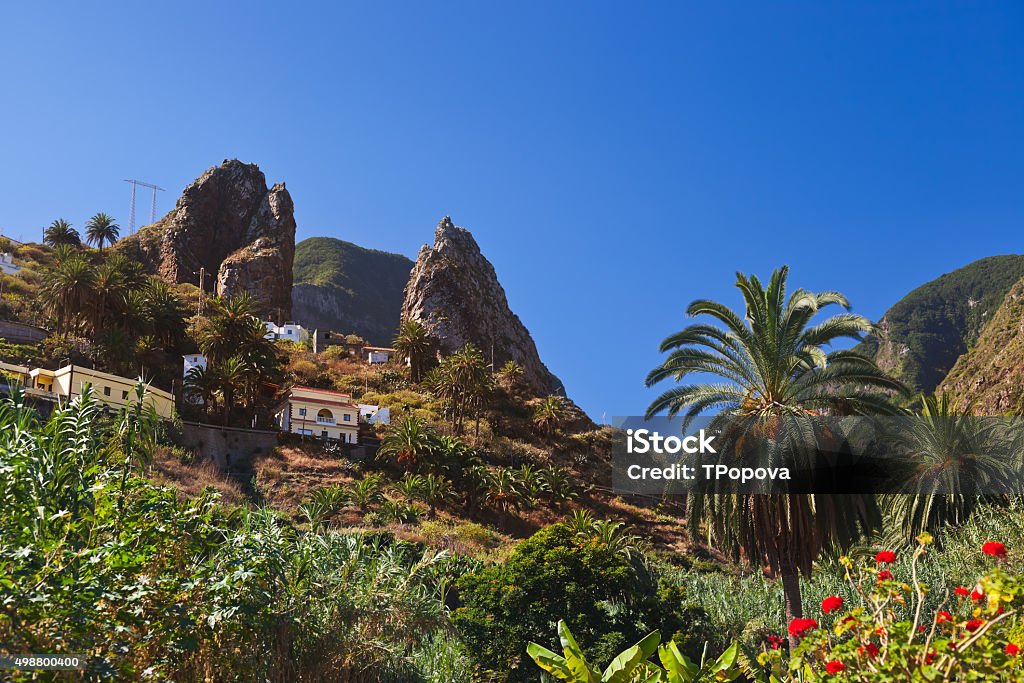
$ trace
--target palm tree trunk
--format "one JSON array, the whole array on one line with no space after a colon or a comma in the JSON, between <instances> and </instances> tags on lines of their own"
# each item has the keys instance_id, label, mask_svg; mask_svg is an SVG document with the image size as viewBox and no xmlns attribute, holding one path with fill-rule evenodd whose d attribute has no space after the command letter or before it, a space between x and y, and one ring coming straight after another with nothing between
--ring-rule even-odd
<instances>
[{"instance_id":1,"label":"palm tree trunk","mask_svg":"<svg viewBox=\"0 0 1024 683\"><path fill-rule=\"evenodd\" d=\"M797 568L791 560L783 561L780 571L785 603L786 626L794 619L802 617L802 604L799 581L799 573ZM796 637L789 635L789 641L790 653L794 650L799 641Z\"/></svg>"}]
</instances>

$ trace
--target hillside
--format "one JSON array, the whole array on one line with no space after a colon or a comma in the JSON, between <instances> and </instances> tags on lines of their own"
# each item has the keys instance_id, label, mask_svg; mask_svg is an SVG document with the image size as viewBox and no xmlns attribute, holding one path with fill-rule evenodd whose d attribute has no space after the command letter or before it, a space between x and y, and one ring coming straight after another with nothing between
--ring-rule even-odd
<instances>
[{"instance_id":1,"label":"hillside","mask_svg":"<svg viewBox=\"0 0 1024 683\"><path fill-rule=\"evenodd\" d=\"M982 331L976 343L967 353L960 357L939 389L949 393L963 405L971 404L979 415L1000 415L1011 411L1019 412L1024 401L1024 286L1024 280L1020 280L1011 288Z\"/></svg>"},{"instance_id":2,"label":"hillside","mask_svg":"<svg viewBox=\"0 0 1024 683\"><path fill-rule=\"evenodd\" d=\"M413 263L403 255L368 249L335 238L315 237L304 240L297 245L294 259L293 317L307 327L332 329L340 332L357 334L374 344L389 346L397 330L403 301L403 294Z\"/></svg>"},{"instance_id":3,"label":"hillside","mask_svg":"<svg viewBox=\"0 0 1024 683\"><path fill-rule=\"evenodd\" d=\"M1004 255L984 258L944 275L913 290L888 310L879 322L880 333L867 339L860 348L874 356L882 367L917 391L931 392L936 388L961 356L973 346L986 322L1001 304L1008 290L1024 276L1024 255Z\"/></svg>"}]
</instances>

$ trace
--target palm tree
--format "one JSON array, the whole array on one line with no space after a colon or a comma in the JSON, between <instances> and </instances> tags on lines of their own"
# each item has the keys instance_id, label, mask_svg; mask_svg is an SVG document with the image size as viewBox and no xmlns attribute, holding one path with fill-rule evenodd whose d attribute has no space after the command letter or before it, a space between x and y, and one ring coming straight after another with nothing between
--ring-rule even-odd
<instances>
[{"instance_id":1,"label":"palm tree","mask_svg":"<svg viewBox=\"0 0 1024 683\"><path fill-rule=\"evenodd\" d=\"M102 331L107 311L115 307L118 302L122 300L125 292L124 280L121 272L117 265L108 262L101 264L95 268L94 288L95 300L92 324L94 335Z\"/></svg>"},{"instance_id":2,"label":"palm tree","mask_svg":"<svg viewBox=\"0 0 1024 683\"><path fill-rule=\"evenodd\" d=\"M498 371L499 380L502 386L508 391L514 391L519 385L524 374L524 368L520 364L513 360L507 360Z\"/></svg>"},{"instance_id":3,"label":"palm tree","mask_svg":"<svg viewBox=\"0 0 1024 683\"><path fill-rule=\"evenodd\" d=\"M52 247L56 247L60 245L65 245L71 247L79 247L81 243L80 235L72 226L69 222L64 219L56 219L51 224L44 232L44 243Z\"/></svg>"},{"instance_id":4,"label":"palm tree","mask_svg":"<svg viewBox=\"0 0 1024 683\"><path fill-rule=\"evenodd\" d=\"M221 386L221 381L215 369L209 367L197 366L189 370L184 379L183 389L186 396L193 400L199 399L203 404L205 409L212 411L216 409L216 399Z\"/></svg>"},{"instance_id":5,"label":"palm tree","mask_svg":"<svg viewBox=\"0 0 1024 683\"><path fill-rule=\"evenodd\" d=\"M444 359L440 365L431 372L427 384L444 403L451 419L452 430L457 434L463 434L465 417L473 413L477 418L477 431L479 431L479 415L488 394L491 390L493 380L489 371L487 362L480 350L470 343Z\"/></svg>"},{"instance_id":6,"label":"palm tree","mask_svg":"<svg viewBox=\"0 0 1024 683\"><path fill-rule=\"evenodd\" d=\"M556 430L563 420L565 415L565 406L561 397L556 395L552 395L545 398L535 407L533 419L535 426L550 435L554 434Z\"/></svg>"},{"instance_id":7,"label":"palm tree","mask_svg":"<svg viewBox=\"0 0 1024 683\"><path fill-rule=\"evenodd\" d=\"M43 291L43 302L55 318L57 331L62 333L79 330L86 323L93 296L96 273L91 264L82 255L59 262L49 273Z\"/></svg>"},{"instance_id":8,"label":"palm tree","mask_svg":"<svg viewBox=\"0 0 1024 683\"><path fill-rule=\"evenodd\" d=\"M220 392L224 403L224 421L227 425L238 394L245 394L253 373L254 369L248 362L237 356L232 356L216 366Z\"/></svg>"},{"instance_id":9,"label":"palm tree","mask_svg":"<svg viewBox=\"0 0 1024 683\"><path fill-rule=\"evenodd\" d=\"M935 396L921 396L920 416L901 420L891 439L885 440L907 466L900 479L904 484L903 492L886 497L887 511L905 539L913 539L922 532L937 533L947 526L964 524L986 501L993 502L1002 497L988 494L1003 493L1020 493L1018 479L1020 452L1007 419L975 416L970 406L961 407L954 404L946 393Z\"/></svg>"},{"instance_id":10,"label":"palm tree","mask_svg":"<svg viewBox=\"0 0 1024 683\"><path fill-rule=\"evenodd\" d=\"M414 415L410 415L389 428L388 432L382 440L377 452L379 457L392 457L400 464L411 470L417 468L425 457L429 455L433 447L435 435L433 431L427 423Z\"/></svg>"},{"instance_id":11,"label":"palm tree","mask_svg":"<svg viewBox=\"0 0 1024 683\"><path fill-rule=\"evenodd\" d=\"M418 382L421 378L424 362L433 344L427 329L418 320L408 320L401 324L398 334L393 341L394 347L409 365L412 382Z\"/></svg>"},{"instance_id":12,"label":"palm tree","mask_svg":"<svg viewBox=\"0 0 1024 683\"><path fill-rule=\"evenodd\" d=\"M111 216L101 212L93 216L86 224L86 238L89 243L97 245L101 252L105 244L112 244L118 239L119 233L119 227Z\"/></svg>"},{"instance_id":13,"label":"palm tree","mask_svg":"<svg viewBox=\"0 0 1024 683\"><path fill-rule=\"evenodd\" d=\"M445 504L454 498L454 491L451 482L439 475L433 474L428 474L423 477L419 487L416 491L416 497L428 506L428 514L429 518L435 518L438 506Z\"/></svg>"},{"instance_id":14,"label":"palm tree","mask_svg":"<svg viewBox=\"0 0 1024 683\"><path fill-rule=\"evenodd\" d=\"M242 293L231 297L214 299L211 303L208 316L200 322L196 334L200 349L212 362L216 363L236 354L243 342L251 338L252 322L255 317L256 303L252 296L247 293ZM263 334L267 333L264 327Z\"/></svg>"},{"instance_id":15,"label":"palm tree","mask_svg":"<svg viewBox=\"0 0 1024 683\"><path fill-rule=\"evenodd\" d=\"M713 410L719 419L746 418L761 424L782 418L810 418L823 414L892 414L897 411L886 397L870 391L903 391L903 386L883 373L873 360L852 350L826 350L834 341L844 338L859 339L873 327L868 319L846 311L812 326L811 321L821 310L834 304L849 309L847 298L836 292L813 293L799 288L786 297L787 266L774 271L766 289L756 277L737 274L736 286L743 295L744 311L740 315L722 303L697 299L686 309L689 317L708 316L719 324L695 323L662 341L661 351L671 353L647 378L648 387L670 378L678 383L695 374L718 376L723 382L696 381L672 388L655 399L647 410L648 418L664 410L670 418L684 414L683 429L700 413ZM737 559L742 552L751 562L764 562L782 581L787 619L803 616L798 575L810 576L813 563L825 547L848 545L881 522L874 496L823 496L812 494L756 495L741 492L722 495L689 495L687 503L692 533L704 522L709 540L729 551Z\"/></svg>"}]
</instances>

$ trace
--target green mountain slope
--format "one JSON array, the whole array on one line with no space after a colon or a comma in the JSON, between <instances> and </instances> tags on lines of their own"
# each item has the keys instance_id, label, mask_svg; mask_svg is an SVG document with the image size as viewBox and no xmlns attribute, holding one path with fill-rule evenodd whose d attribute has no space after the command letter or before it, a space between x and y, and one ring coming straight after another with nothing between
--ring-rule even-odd
<instances>
[{"instance_id":1,"label":"green mountain slope","mask_svg":"<svg viewBox=\"0 0 1024 683\"><path fill-rule=\"evenodd\" d=\"M868 338L860 347L874 356L881 366L916 390L932 392L951 370L958 358L973 346L985 324L1000 305L1009 289L1024 276L1024 255L1003 255L981 259L927 283L912 291L888 310L879 322L880 332Z\"/></svg>"},{"instance_id":2,"label":"green mountain slope","mask_svg":"<svg viewBox=\"0 0 1024 683\"><path fill-rule=\"evenodd\" d=\"M1024 320L1024 278L1011 288L982 331L974 347L960 357L941 385L940 390L947 392L961 405L971 405L976 413L983 415L1019 414L1024 404L1024 330L1021 325Z\"/></svg>"},{"instance_id":3,"label":"green mountain slope","mask_svg":"<svg viewBox=\"0 0 1024 683\"><path fill-rule=\"evenodd\" d=\"M410 259L402 255L368 249L336 238L316 237L307 239L297 244L294 258L293 318L307 327L331 329L343 333L356 333L376 345L390 345L398 327L404 291L413 263Z\"/></svg>"}]
</instances>

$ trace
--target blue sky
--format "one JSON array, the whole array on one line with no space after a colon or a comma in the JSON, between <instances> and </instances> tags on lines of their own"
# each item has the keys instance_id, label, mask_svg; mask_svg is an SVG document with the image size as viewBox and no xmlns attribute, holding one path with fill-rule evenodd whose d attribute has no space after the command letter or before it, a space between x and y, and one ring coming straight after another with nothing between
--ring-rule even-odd
<instances>
[{"instance_id":1,"label":"blue sky","mask_svg":"<svg viewBox=\"0 0 1024 683\"><path fill-rule=\"evenodd\" d=\"M642 386L661 339L684 325L683 308L696 297L735 301L734 271L763 273L788 262L793 285L846 292L857 310L874 318L923 281L986 255L1021 252L1024 198L1024 6L1019 3L508 3L373 3L292 7L287 3L175 3L18 5L4 8L0 57L5 65L0 110L0 230L20 239L38 239L42 227L61 216L80 227L91 213L106 211L127 223L128 177L144 179L169 189L159 197L158 214L168 211L182 188L206 168L232 156L259 164L271 182L285 180L295 200L300 238L327 235L413 256L444 214L472 230L548 364L593 418L641 413L655 394Z\"/></svg>"}]
</instances>

